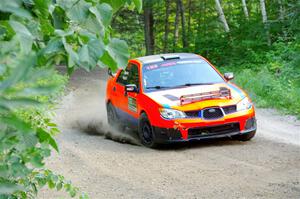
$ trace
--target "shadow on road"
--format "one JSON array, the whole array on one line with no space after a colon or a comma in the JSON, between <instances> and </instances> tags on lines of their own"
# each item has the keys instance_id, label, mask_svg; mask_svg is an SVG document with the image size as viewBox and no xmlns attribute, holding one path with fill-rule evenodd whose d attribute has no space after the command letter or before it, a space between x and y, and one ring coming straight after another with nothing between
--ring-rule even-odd
<instances>
[{"instance_id":1,"label":"shadow on road","mask_svg":"<svg viewBox=\"0 0 300 199\"><path fill-rule=\"evenodd\" d=\"M106 139L114 141L119 143L140 146L142 146L139 140L138 136L135 132L128 128L123 132L121 132L113 128L107 126L107 124L101 122L94 123L96 122L85 122L83 123L77 122L77 126L79 131L91 136L102 136ZM227 145L243 145L248 143L233 140L230 138L221 138L217 139L209 139L196 141L182 142L166 144L163 144L154 150L161 150L165 151L172 150L186 150L192 148L199 148L214 147L219 146L221 147Z\"/></svg>"}]
</instances>

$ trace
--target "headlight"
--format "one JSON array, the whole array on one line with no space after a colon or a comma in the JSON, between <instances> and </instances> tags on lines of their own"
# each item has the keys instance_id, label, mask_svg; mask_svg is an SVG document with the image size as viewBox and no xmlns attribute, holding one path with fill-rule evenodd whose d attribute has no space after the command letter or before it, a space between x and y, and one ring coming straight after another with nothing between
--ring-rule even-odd
<instances>
[{"instance_id":1,"label":"headlight","mask_svg":"<svg viewBox=\"0 0 300 199\"><path fill-rule=\"evenodd\" d=\"M161 108L160 110L159 108L160 114L164 119L169 119L184 118L186 117L186 114L184 112L172 109Z\"/></svg>"},{"instance_id":2,"label":"headlight","mask_svg":"<svg viewBox=\"0 0 300 199\"><path fill-rule=\"evenodd\" d=\"M252 107L252 102L246 97L243 99L238 103L237 104L237 111L241 111L249 109Z\"/></svg>"}]
</instances>

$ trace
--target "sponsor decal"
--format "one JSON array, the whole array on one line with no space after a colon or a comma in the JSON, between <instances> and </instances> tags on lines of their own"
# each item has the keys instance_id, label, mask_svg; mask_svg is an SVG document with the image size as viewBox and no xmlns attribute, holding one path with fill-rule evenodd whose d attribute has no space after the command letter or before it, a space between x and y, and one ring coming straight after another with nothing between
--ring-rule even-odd
<instances>
[{"instance_id":1,"label":"sponsor decal","mask_svg":"<svg viewBox=\"0 0 300 199\"><path fill-rule=\"evenodd\" d=\"M130 97L128 97L128 109L132 111L133 112L137 112L137 107L136 98Z\"/></svg>"},{"instance_id":2,"label":"sponsor decal","mask_svg":"<svg viewBox=\"0 0 300 199\"><path fill-rule=\"evenodd\" d=\"M128 100L128 108L130 111L137 112L137 105L136 98L130 97L129 95Z\"/></svg>"},{"instance_id":3,"label":"sponsor decal","mask_svg":"<svg viewBox=\"0 0 300 199\"><path fill-rule=\"evenodd\" d=\"M146 66L146 69L149 70L153 70L159 67L158 66L157 64L153 64L153 65Z\"/></svg>"}]
</instances>

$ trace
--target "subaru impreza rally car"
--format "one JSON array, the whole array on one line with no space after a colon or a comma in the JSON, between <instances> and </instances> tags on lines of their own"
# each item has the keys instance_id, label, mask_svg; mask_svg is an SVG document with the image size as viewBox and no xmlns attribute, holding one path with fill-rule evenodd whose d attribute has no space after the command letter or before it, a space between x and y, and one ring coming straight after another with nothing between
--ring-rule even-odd
<instances>
[{"instance_id":1,"label":"subaru impreza rally car","mask_svg":"<svg viewBox=\"0 0 300 199\"><path fill-rule=\"evenodd\" d=\"M209 62L204 58L196 54L184 53L168 54L154 55L131 59L125 69L120 69L114 74L109 70L110 77L107 82L106 101L108 123L119 128L129 127L137 130L142 143L148 147L154 147L162 143L179 142L193 140L198 140L212 138L231 137L243 141L247 141L254 137L256 130L256 123L254 106L245 92L230 81L234 77L232 73L225 73L224 76Z\"/></svg>"}]
</instances>

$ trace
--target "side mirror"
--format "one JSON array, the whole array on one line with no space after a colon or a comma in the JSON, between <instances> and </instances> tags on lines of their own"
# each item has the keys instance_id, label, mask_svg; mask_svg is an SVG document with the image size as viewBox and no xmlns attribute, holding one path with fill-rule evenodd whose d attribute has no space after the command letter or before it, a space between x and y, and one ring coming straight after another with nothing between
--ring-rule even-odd
<instances>
[{"instance_id":1,"label":"side mirror","mask_svg":"<svg viewBox=\"0 0 300 199\"><path fill-rule=\"evenodd\" d=\"M138 93L138 89L136 85L134 84L127 84L129 85L125 85L125 93L129 92L133 92Z\"/></svg>"},{"instance_id":2,"label":"side mirror","mask_svg":"<svg viewBox=\"0 0 300 199\"><path fill-rule=\"evenodd\" d=\"M228 81L234 79L234 74L231 72L226 73L224 74L224 78Z\"/></svg>"},{"instance_id":3,"label":"side mirror","mask_svg":"<svg viewBox=\"0 0 300 199\"><path fill-rule=\"evenodd\" d=\"M114 74L110 68L108 70L108 75L112 77L116 76L115 75L115 72Z\"/></svg>"}]
</instances>

